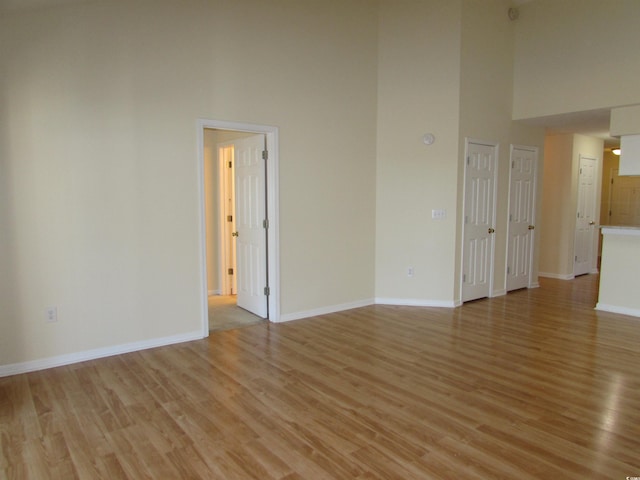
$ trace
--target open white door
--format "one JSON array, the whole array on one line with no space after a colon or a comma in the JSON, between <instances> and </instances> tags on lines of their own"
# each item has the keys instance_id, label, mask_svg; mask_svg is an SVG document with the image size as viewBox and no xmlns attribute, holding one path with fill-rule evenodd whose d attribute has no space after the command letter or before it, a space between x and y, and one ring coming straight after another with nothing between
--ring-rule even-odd
<instances>
[{"instance_id":1,"label":"open white door","mask_svg":"<svg viewBox=\"0 0 640 480\"><path fill-rule=\"evenodd\" d=\"M537 152L536 148L518 147L512 147L509 194L509 209L506 286L507 291L529 287L531 283L531 272L533 257L533 251L535 219Z\"/></svg>"},{"instance_id":2,"label":"open white door","mask_svg":"<svg viewBox=\"0 0 640 480\"><path fill-rule=\"evenodd\" d=\"M235 202L234 147L232 142L217 145L218 150L219 204L219 243L220 251L219 255L220 263L219 280L221 295L233 295L237 294L236 275L236 245L234 236L235 228Z\"/></svg>"},{"instance_id":3,"label":"open white door","mask_svg":"<svg viewBox=\"0 0 640 480\"><path fill-rule=\"evenodd\" d=\"M237 305L264 319L268 316L266 289L267 285L267 268L266 201L265 160L262 155L265 151L265 136L261 134L234 141L236 210L235 224L236 228L237 294Z\"/></svg>"},{"instance_id":4,"label":"open white door","mask_svg":"<svg viewBox=\"0 0 640 480\"><path fill-rule=\"evenodd\" d=\"M580 156L579 165L578 190L578 200L576 220L574 251L574 276L590 273L595 266L594 251L594 236L596 233L595 223L597 188L596 182L597 178L596 173L597 163L596 159Z\"/></svg>"},{"instance_id":5,"label":"open white door","mask_svg":"<svg viewBox=\"0 0 640 480\"><path fill-rule=\"evenodd\" d=\"M485 144L468 141L465 168L464 191L463 259L462 264L462 302L479 298L491 296L493 277L494 228L495 197L495 189L497 170L497 146L493 144Z\"/></svg>"}]
</instances>

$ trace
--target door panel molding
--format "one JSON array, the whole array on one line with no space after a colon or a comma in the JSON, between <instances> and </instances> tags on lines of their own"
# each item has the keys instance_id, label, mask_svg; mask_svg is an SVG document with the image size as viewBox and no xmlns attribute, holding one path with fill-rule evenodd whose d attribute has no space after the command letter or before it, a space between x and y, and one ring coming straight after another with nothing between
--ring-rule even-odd
<instances>
[{"instance_id":1,"label":"door panel molding","mask_svg":"<svg viewBox=\"0 0 640 480\"><path fill-rule=\"evenodd\" d=\"M532 276L535 235L535 228L538 151L537 147L510 145L510 165L507 243L505 281L506 292L521 288L532 288Z\"/></svg>"},{"instance_id":2,"label":"door panel molding","mask_svg":"<svg viewBox=\"0 0 640 480\"><path fill-rule=\"evenodd\" d=\"M499 147L497 143L467 138L465 144L463 202L462 231L462 254L460 286L460 294L462 302L484 297L492 297L494 276L496 196L497 174Z\"/></svg>"},{"instance_id":3,"label":"door panel molding","mask_svg":"<svg viewBox=\"0 0 640 480\"><path fill-rule=\"evenodd\" d=\"M574 276L593 273L596 268L596 260L597 250L594 244L596 229L596 204L598 184L597 178L598 159L580 154L577 184L577 208L574 238L574 267L573 272Z\"/></svg>"}]
</instances>

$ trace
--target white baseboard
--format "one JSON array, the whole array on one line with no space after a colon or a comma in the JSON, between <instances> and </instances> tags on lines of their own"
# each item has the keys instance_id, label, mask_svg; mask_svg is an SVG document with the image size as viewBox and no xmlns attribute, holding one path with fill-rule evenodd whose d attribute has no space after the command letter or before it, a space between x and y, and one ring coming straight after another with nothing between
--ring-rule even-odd
<instances>
[{"instance_id":1,"label":"white baseboard","mask_svg":"<svg viewBox=\"0 0 640 480\"><path fill-rule=\"evenodd\" d=\"M560 274L544 272L539 272L538 275L540 277L551 278L556 279L567 280L571 280L575 278L574 274Z\"/></svg>"},{"instance_id":2,"label":"white baseboard","mask_svg":"<svg viewBox=\"0 0 640 480\"><path fill-rule=\"evenodd\" d=\"M532 282L528 287L529 288L540 288L540 284L537 280L536 282Z\"/></svg>"},{"instance_id":3,"label":"white baseboard","mask_svg":"<svg viewBox=\"0 0 640 480\"><path fill-rule=\"evenodd\" d=\"M640 309L635 309L605 304L598 302L595 308L597 310L626 315L640 317Z\"/></svg>"},{"instance_id":4,"label":"white baseboard","mask_svg":"<svg viewBox=\"0 0 640 480\"><path fill-rule=\"evenodd\" d=\"M274 323L278 323L290 321L338 312L371 305L375 303L373 299L366 299L364 300L330 306L304 311L280 315L280 318Z\"/></svg>"},{"instance_id":5,"label":"white baseboard","mask_svg":"<svg viewBox=\"0 0 640 480\"><path fill-rule=\"evenodd\" d=\"M209 290L208 292L208 296L221 295L221 290L219 289L217 290Z\"/></svg>"},{"instance_id":6,"label":"white baseboard","mask_svg":"<svg viewBox=\"0 0 640 480\"><path fill-rule=\"evenodd\" d=\"M159 338L85 351L19 363L0 366L0 377L3 377L36 371L111 356L158 347L190 341L197 340L204 338L201 331L197 331L184 334L168 337Z\"/></svg>"},{"instance_id":7,"label":"white baseboard","mask_svg":"<svg viewBox=\"0 0 640 480\"><path fill-rule=\"evenodd\" d=\"M507 294L507 290L505 289L501 289L493 292L492 297L494 297L503 296Z\"/></svg>"},{"instance_id":8,"label":"white baseboard","mask_svg":"<svg viewBox=\"0 0 640 480\"><path fill-rule=\"evenodd\" d=\"M394 298L381 298L379 297L374 300L376 304L386 305L407 306L434 307L438 307L453 308L456 306L456 302L452 301L432 300L416 299Z\"/></svg>"}]
</instances>

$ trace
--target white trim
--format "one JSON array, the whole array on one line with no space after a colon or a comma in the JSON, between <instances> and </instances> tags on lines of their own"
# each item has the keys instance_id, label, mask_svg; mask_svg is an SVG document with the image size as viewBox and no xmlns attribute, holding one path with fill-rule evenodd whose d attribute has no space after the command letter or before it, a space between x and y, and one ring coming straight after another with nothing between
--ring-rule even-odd
<instances>
[{"instance_id":1,"label":"white trim","mask_svg":"<svg viewBox=\"0 0 640 480\"><path fill-rule=\"evenodd\" d=\"M560 274L544 272L539 272L538 275L540 277L557 279L566 280L572 280L575 278L574 274Z\"/></svg>"},{"instance_id":2,"label":"white trim","mask_svg":"<svg viewBox=\"0 0 640 480\"><path fill-rule=\"evenodd\" d=\"M204 128L265 134L270 158L267 162L267 211L270 227L268 231L268 280L271 293L268 298L269 314L269 320L273 322L280 322L280 308L279 213L279 128L274 126L263 125L207 119L198 119L196 123L197 129L197 138L198 210L200 219L199 232L199 238L201 309L201 326L204 337L209 335L207 290L206 249L206 236L204 206Z\"/></svg>"},{"instance_id":3,"label":"white trim","mask_svg":"<svg viewBox=\"0 0 640 480\"><path fill-rule=\"evenodd\" d=\"M635 309L605 304L598 302L595 308L597 310L626 315L637 317L640 317L640 309Z\"/></svg>"},{"instance_id":4,"label":"white trim","mask_svg":"<svg viewBox=\"0 0 640 480\"><path fill-rule=\"evenodd\" d=\"M374 303L382 305L403 306L432 307L453 308L457 306L455 301L431 300L417 299L395 298L376 298Z\"/></svg>"},{"instance_id":5,"label":"white trim","mask_svg":"<svg viewBox=\"0 0 640 480\"><path fill-rule=\"evenodd\" d=\"M494 297L503 296L507 294L507 292L506 288L502 288L504 289L495 290L492 294L491 296L492 298Z\"/></svg>"},{"instance_id":6,"label":"white trim","mask_svg":"<svg viewBox=\"0 0 640 480\"><path fill-rule=\"evenodd\" d=\"M373 299L367 299L358 301L335 305L304 311L281 315L278 322L284 322L302 319L317 316L358 308L369 306L375 303Z\"/></svg>"},{"instance_id":7,"label":"white trim","mask_svg":"<svg viewBox=\"0 0 640 480\"><path fill-rule=\"evenodd\" d=\"M603 235L619 235L636 236L640 236L640 228L636 227L605 227L601 227L601 231Z\"/></svg>"},{"instance_id":8,"label":"white trim","mask_svg":"<svg viewBox=\"0 0 640 480\"><path fill-rule=\"evenodd\" d=\"M530 288L540 288L540 283L537 281L532 283L527 287Z\"/></svg>"},{"instance_id":9,"label":"white trim","mask_svg":"<svg viewBox=\"0 0 640 480\"><path fill-rule=\"evenodd\" d=\"M37 360L0 366L0 377L4 377L62 366L127 353L180 343L203 339L202 331L194 331L189 333L113 346L46 358Z\"/></svg>"},{"instance_id":10,"label":"white trim","mask_svg":"<svg viewBox=\"0 0 640 480\"><path fill-rule=\"evenodd\" d=\"M219 289L217 290L208 290L208 296L212 296L221 295L221 290Z\"/></svg>"}]
</instances>

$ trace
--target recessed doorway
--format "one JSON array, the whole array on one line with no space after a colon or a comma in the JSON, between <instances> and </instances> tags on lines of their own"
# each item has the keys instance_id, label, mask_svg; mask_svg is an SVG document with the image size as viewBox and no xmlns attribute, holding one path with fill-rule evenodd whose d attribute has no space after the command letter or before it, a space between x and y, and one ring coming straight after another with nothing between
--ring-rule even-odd
<instances>
[{"instance_id":1,"label":"recessed doorway","mask_svg":"<svg viewBox=\"0 0 640 480\"><path fill-rule=\"evenodd\" d=\"M273 127L204 120L199 120L198 125L200 172L202 177L201 212L203 327L205 331L227 329L267 320L277 321L279 313L278 293L279 289L277 190L277 129Z\"/></svg>"}]
</instances>

